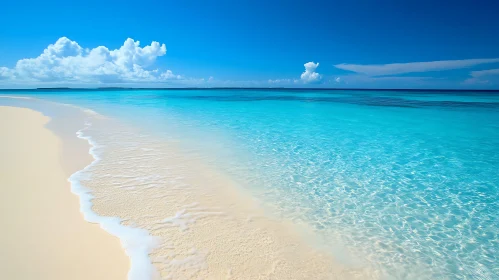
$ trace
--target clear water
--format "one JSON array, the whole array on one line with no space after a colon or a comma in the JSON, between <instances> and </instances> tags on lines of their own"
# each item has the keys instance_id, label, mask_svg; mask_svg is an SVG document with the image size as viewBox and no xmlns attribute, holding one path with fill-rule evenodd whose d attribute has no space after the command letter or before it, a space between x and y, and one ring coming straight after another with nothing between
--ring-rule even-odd
<instances>
[{"instance_id":1,"label":"clear water","mask_svg":"<svg viewBox=\"0 0 499 280\"><path fill-rule=\"evenodd\" d=\"M35 97L87 107L102 114L116 117L154 132L159 137L181 139L184 147L198 153L215 166L232 176L280 215L311 226L332 246L341 246L353 260L369 263L383 270L387 276L396 279L499 279L499 92L331 91L279 90L76 90L72 91L3 91L0 95L12 94Z\"/></svg>"}]
</instances>

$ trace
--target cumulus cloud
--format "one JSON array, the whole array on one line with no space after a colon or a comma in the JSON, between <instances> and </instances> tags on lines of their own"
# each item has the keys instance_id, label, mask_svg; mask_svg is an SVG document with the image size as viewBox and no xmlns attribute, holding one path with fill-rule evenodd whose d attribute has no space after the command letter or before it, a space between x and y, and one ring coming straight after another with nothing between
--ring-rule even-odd
<instances>
[{"instance_id":1,"label":"cumulus cloud","mask_svg":"<svg viewBox=\"0 0 499 280\"><path fill-rule=\"evenodd\" d=\"M0 80L7 80L11 82L37 82L41 83L62 82L93 83L149 82L158 82L175 79L182 79L181 76L173 74L171 70L162 72L157 69L149 69L156 62L157 58L166 54L166 46L154 41L149 45L141 47L139 41L128 38L119 49L110 50L103 45L92 49L84 49L76 42L62 36L54 44L50 44L38 57L19 60L13 68L0 67Z\"/></svg>"},{"instance_id":2,"label":"cumulus cloud","mask_svg":"<svg viewBox=\"0 0 499 280\"><path fill-rule=\"evenodd\" d=\"M0 80L11 78L13 74L11 69L10 69L6 67L0 67Z\"/></svg>"},{"instance_id":3,"label":"cumulus cloud","mask_svg":"<svg viewBox=\"0 0 499 280\"><path fill-rule=\"evenodd\" d=\"M499 63L499 58L493 58L489 59L477 59L455 60L436 61L426 62L397 63L387 64L374 64L370 65L348 64L340 64L334 65L336 68L370 76L383 76L396 75L410 73L417 73L434 71L438 71L467 68L482 64Z\"/></svg>"},{"instance_id":4,"label":"cumulus cloud","mask_svg":"<svg viewBox=\"0 0 499 280\"><path fill-rule=\"evenodd\" d=\"M267 82L274 85L277 84L285 85L287 84L289 85L294 83L295 84L301 84L316 83L322 80L322 75L317 72L316 71L316 70L319 65L319 63L312 62L308 62L304 64L305 70L302 74L301 73L300 79L289 79L285 78L279 79L269 79Z\"/></svg>"},{"instance_id":5,"label":"cumulus cloud","mask_svg":"<svg viewBox=\"0 0 499 280\"><path fill-rule=\"evenodd\" d=\"M304 83L313 83L318 82L320 81L322 77L319 73L315 72L317 68L319 65L319 63L309 62L304 64L305 70L301 75L301 81Z\"/></svg>"},{"instance_id":6,"label":"cumulus cloud","mask_svg":"<svg viewBox=\"0 0 499 280\"><path fill-rule=\"evenodd\" d=\"M336 77L335 80L336 83L340 83L341 79L341 77Z\"/></svg>"}]
</instances>

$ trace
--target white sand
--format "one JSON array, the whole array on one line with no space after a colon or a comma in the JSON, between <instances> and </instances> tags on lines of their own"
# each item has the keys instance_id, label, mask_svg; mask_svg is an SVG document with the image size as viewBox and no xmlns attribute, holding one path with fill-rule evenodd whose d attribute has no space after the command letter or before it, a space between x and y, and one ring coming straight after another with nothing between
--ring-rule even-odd
<instances>
[{"instance_id":1,"label":"white sand","mask_svg":"<svg viewBox=\"0 0 499 280\"><path fill-rule=\"evenodd\" d=\"M334 258L327 249L316 243L314 233L293 223L273 216L230 178L208 165L195 155L183 150L173 141L142 135L142 131L116 120L86 116L91 125L84 134L90 136L98 145L97 153L100 159L85 172L89 177L81 181L94 197L92 210L101 216L120 217L126 225L143 229L159 240L159 245L151 249L150 259L158 273L158 279L373 279L370 268L346 266ZM96 225L86 223L80 213L77 197L71 194L66 177L89 164L88 143L73 136L75 128L80 129L83 123L80 117L65 113L63 118L55 118L44 128L49 119L37 112L26 109L0 107L0 130L3 134L0 151L0 185L4 194L0 199L0 222L8 231L2 235L0 246L6 249L0 253L0 279L125 279L129 264L117 239L107 234Z\"/></svg>"},{"instance_id":2,"label":"white sand","mask_svg":"<svg viewBox=\"0 0 499 280\"><path fill-rule=\"evenodd\" d=\"M330 250L317 243L316 235L307 229L270 215L262 205L230 178L208 165L194 154L190 154L176 146L175 142L143 134L138 130L116 120L91 120L92 126L85 132L101 147L96 151L101 160L87 171L91 179L82 182L94 195L93 210L102 216L115 216L125 220L123 224L146 229L161 242L151 251L150 258L163 279L287 279L372 279L369 268L347 266L341 263L330 254Z\"/></svg>"},{"instance_id":3,"label":"white sand","mask_svg":"<svg viewBox=\"0 0 499 280\"><path fill-rule=\"evenodd\" d=\"M28 109L9 107L0 107L0 223L2 227L0 238L0 279L38 279L65 279L126 279L129 265L129 261L121 247L118 239L108 234L97 225L85 222L79 210L79 198L71 193L68 178L71 173L89 163L88 146L81 143L74 150L64 142L64 156L61 140L45 127L49 119L38 112ZM73 164L67 163L70 158L75 159Z\"/></svg>"}]
</instances>

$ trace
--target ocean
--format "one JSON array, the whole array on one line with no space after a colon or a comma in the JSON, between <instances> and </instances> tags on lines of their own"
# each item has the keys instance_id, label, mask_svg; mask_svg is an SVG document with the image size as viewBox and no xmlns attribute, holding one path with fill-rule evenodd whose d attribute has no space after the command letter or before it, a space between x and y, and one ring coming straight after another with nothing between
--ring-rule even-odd
<instances>
[{"instance_id":1,"label":"ocean","mask_svg":"<svg viewBox=\"0 0 499 280\"><path fill-rule=\"evenodd\" d=\"M321 247L345 265L355 267L368 267L375 271L373 278L386 279L499 279L499 93L468 91L410 91L271 89L177 89L154 90L98 89L62 90L1 90L1 96L22 96L85 108L120 123L112 126L98 125L80 132L82 137L92 138L101 151L100 162L88 170L90 176L84 180L91 187L93 197L112 200L102 189L119 182L121 194L131 205L137 188L144 186L153 193L151 185L166 184L177 187L193 165L199 168L199 162L234 182L234 188L250 196L265 208L269 216L288 221L311 230ZM25 106L40 110L50 117L63 118L65 114L22 99L0 98L0 105ZM180 164L172 159L172 146L164 143L175 143L175 149L191 159ZM188 266L198 273L204 269L203 258L193 257L195 265ZM160 162L170 176L153 173ZM101 208L110 216L121 216L120 211ZM193 221L183 223L171 222L185 231ZM223 209L202 214L219 215ZM171 265L164 265L169 272L177 268ZM150 223L146 226L136 222L132 226L147 228ZM92 178L100 183L92 187ZM162 158L154 151L161 151Z\"/></svg>"}]
</instances>

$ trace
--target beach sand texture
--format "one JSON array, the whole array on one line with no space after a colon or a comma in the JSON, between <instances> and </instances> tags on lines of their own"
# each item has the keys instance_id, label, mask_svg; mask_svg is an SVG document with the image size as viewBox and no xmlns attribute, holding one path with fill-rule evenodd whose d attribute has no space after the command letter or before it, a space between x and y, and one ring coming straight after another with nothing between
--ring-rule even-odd
<instances>
[{"instance_id":1,"label":"beach sand texture","mask_svg":"<svg viewBox=\"0 0 499 280\"><path fill-rule=\"evenodd\" d=\"M46 128L49 118L38 112L29 109L9 107L0 107L0 130L2 134L0 145L0 185L2 192L0 196L0 222L2 229L0 240L0 279L52 279L126 279L129 265L129 261L120 245L119 239L108 234L97 225L86 222L79 210L79 201L77 196L71 193L68 178L70 174L90 163L79 161L68 168L68 164L62 165L62 144L59 138ZM87 143L86 149L72 150L71 155L65 155L64 159L71 158L89 159ZM66 145L64 152L71 150Z\"/></svg>"},{"instance_id":2,"label":"beach sand texture","mask_svg":"<svg viewBox=\"0 0 499 280\"><path fill-rule=\"evenodd\" d=\"M93 210L102 216L120 217L124 225L145 229L158 240L157 246L151 248L149 256L158 274L154 279L367 279L371 272L364 267L350 267L340 263L318 244L314 244L315 236L306 229L273 216L248 193L241 188L229 177L205 164L203 160L177 146L175 142L156 138L113 119L95 119L84 131L83 135L89 135L98 145L94 152L101 159L84 172L91 178L81 183L94 194Z\"/></svg>"},{"instance_id":3,"label":"beach sand texture","mask_svg":"<svg viewBox=\"0 0 499 280\"><path fill-rule=\"evenodd\" d=\"M0 106L0 128L4 135L1 145L1 186L4 194L0 199L1 210L0 221L6 228L0 244L4 250L1 254L0 279L128 279L139 280L158 279L371 279L372 270L362 266L353 267L340 263L319 244L315 244L315 236L306 229L273 216L230 178L207 165L202 160L177 146L176 142L144 135L140 129L99 115L88 114L82 119L75 114L73 119L54 117L49 124L49 118L34 110ZM117 238L108 234L97 225L86 222L79 210L78 197L70 192L68 177L82 168L77 181L92 193L92 211L103 217L117 217L119 225L127 227L111 232L121 240L131 261L127 258ZM141 230L150 236L128 234L130 230ZM85 140L70 136L79 129L79 137L91 140L92 147ZM93 157L99 158L86 168L91 161L88 153L90 146ZM155 245L146 245L148 237L156 240ZM137 248L149 253L137 253Z\"/></svg>"}]
</instances>

